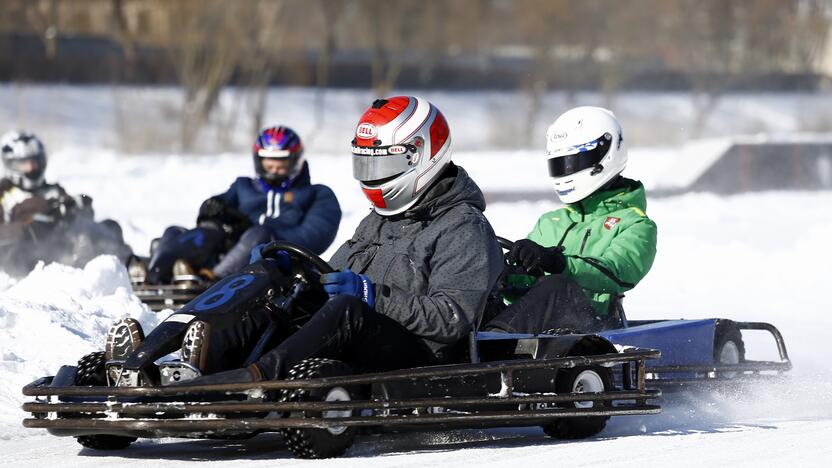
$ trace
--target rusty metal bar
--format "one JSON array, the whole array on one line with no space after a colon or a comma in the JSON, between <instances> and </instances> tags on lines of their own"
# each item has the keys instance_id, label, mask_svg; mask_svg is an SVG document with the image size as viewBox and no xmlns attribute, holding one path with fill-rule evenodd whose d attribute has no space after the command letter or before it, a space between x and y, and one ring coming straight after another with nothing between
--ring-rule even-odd
<instances>
[{"instance_id":1,"label":"rusty metal bar","mask_svg":"<svg viewBox=\"0 0 832 468\"><path fill-rule=\"evenodd\" d=\"M772 334L777 345L779 354L782 361L790 362L783 337L779 330L771 324L762 322L735 322L741 330L762 330L767 331Z\"/></svg>"},{"instance_id":2,"label":"rusty metal bar","mask_svg":"<svg viewBox=\"0 0 832 468\"><path fill-rule=\"evenodd\" d=\"M654 373L668 373L691 372L698 373L721 372L732 372L736 373L747 372L774 371L783 372L791 369L791 362L768 362L760 361L758 362L747 362L743 364L729 365L716 365L658 366L649 368L649 372Z\"/></svg>"},{"instance_id":3,"label":"rusty metal bar","mask_svg":"<svg viewBox=\"0 0 832 468\"><path fill-rule=\"evenodd\" d=\"M23 427L36 428L74 430L81 432L85 430L138 431L163 431L167 433L191 433L201 431L244 431L271 430L286 428L322 428L344 426L401 426L406 425L487 422L504 423L508 420L535 420L555 418L655 414L660 413L661 409L657 404L625 407L604 407L580 409L561 409L525 411L485 412L473 414L438 414L374 417L323 418L309 419L298 418L216 419L175 419L171 420L157 419L144 420L140 419L129 420L117 419L23 419Z\"/></svg>"},{"instance_id":4,"label":"rusty metal bar","mask_svg":"<svg viewBox=\"0 0 832 468\"><path fill-rule=\"evenodd\" d=\"M753 383L770 382L780 382L785 380L786 376L782 374L772 375L763 375L755 374L753 375L748 375L732 377L696 378L661 378L650 380L651 386L662 388L693 386L699 386L706 388L717 386L742 387Z\"/></svg>"},{"instance_id":5,"label":"rusty metal bar","mask_svg":"<svg viewBox=\"0 0 832 468\"><path fill-rule=\"evenodd\" d=\"M639 350L619 353L540 360L518 361L498 361L475 364L460 364L419 368L342 377L301 380L281 380L251 383L200 385L182 385L162 387L46 387L42 385L36 385L41 379L24 387L23 394L27 396L102 396L125 397L153 397L176 396L199 393L237 393L274 390L327 388L335 386L361 385L402 380L428 378L458 377L501 372L507 370L527 370L549 368L567 368L614 363L621 363L634 360L655 359L660 357L660 352L656 350Z\"/></svg>"},{"instance_id":6,"label":"rusty metal bar","mask_svg":"<svg viewBox=\"0 0 832 468\"><path fill-rule=\"evenodd\" d=\"M283 411L287 412L308 410L316 412L338 410L389 409L424 407L445 407L475 405L489 405L549 403L560 403L582 401L609 401L659 398L661 394L657 389L644 392L630 392L614 391L599 393L575 393L556 395L513 396L506 398L493 397L481 398L433 398L386 401L378 400L374 401L320 402L270 402L196 403L182 402L160 403L51 403L29 402L22 405L24 411L35 413L55 412L60 413L116 413L123 415L155 414L161 412L168 414L207 413L237 413Z\"/></svg>"}]
</instances>

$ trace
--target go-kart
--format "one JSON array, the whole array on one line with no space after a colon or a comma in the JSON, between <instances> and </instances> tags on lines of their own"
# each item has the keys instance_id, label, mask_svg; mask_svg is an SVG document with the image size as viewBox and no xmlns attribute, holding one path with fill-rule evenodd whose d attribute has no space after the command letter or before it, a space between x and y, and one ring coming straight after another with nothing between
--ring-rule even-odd
<instances>
[{"instance_id":1,"label":"go-kart","mask_svg":"<svg viewBox=\"0 0 832 468\"><path fill-rule=\"evenodd\" d=\"M131 282L133 292L140 301L148 306L151 311L158 312L167 309L171 309L175 310L179 309L205 291L211 285L204 280L194 275L176 276L171 284L151 284L135 280Z\"/></svg>"},{"instance_id":2,"label":"go-kart","mask_svg":"<svg viewBox=\"0 0 832 468\"><path fill-rule=\"evenodd\" d=\"M241 307L252 307L252 301L275 312L274 322L259 340L245 363L254 362L268 347L279 329L300 325L311 312L302 306L301 295L315 284L316 275L332 271L325 262L307 250L280 242L263 249L266 257L281 249L292 257L292 274L277 282L268 261L259 262L214 285L154 329L126 361L106 362L101 352L83 357L76 366L64 366L53 376L40 378L23 388L23 393L36 399L22 405L33 416L22 421L25 427L46 429L53 435L76 437L81 446L92 449L124 449L139 437L238 438L265 432L281 432L290 451L301 459L340 456L351 446L359 428L396 429L474 428L539 425L551 437L569 439L590 437L602 431L611 416L655 414L662 410L654 401L662 391L647 388L649 375L665 377L672 371L686 372L683 377L705 379L712 373L733 370L735 378L747 375L743 363L727 366L694 362L696 369L648 369L648 363L662 365L660 350L617 344L621 335L584 334L542 335L473 332L461 346L457 363L376 373L354 374L347 363L328 359L307 359L291 369L286 380L241 384L187 385L187 381L199 376L199 370L179 360L155 362L177 347L189 322L200 313L232 312ZM623 328L621 334L651 324Z\"/></svg>"},{"instance_id":3,"label":"go-kart","mask_svg":"<svg viewBox=\"0 0 832 468\"><path fill-rule=\"evenodd\" d=\"M15 277L22 277L29 273L38 262L50 263L54 262L81 268L88 262L99 255L114 255L123 261L129 256L131 249L124 243L121 228L114 220L95 221L91 198L84 195L73 197L63 194L48 198L34 196L23 201L17 206L31 205L16 212L13 220L24 223L25 227L18 236L7 239L8 243L0 250L0 260L6 272Z\"/></svg>"},{"instance_id":4,"label":"go-kart","mask_svg":"<svg viewBox=\"0 0 832 468\"><path fill-rule=\"evenodd\" d=\"M239 239L242 234L252 224L247 216L235 209L227 207L221 213L209 218L198 217L196 228L186 229L174 226L165 231L162 237L151 242L150 257L133 257L128 267L130 274L133 293L154 312L166 309L179 309L205 291L213 284L214 280L197 274L195 270L216 264L223 256Z\"/></svg>"}]
</instances>

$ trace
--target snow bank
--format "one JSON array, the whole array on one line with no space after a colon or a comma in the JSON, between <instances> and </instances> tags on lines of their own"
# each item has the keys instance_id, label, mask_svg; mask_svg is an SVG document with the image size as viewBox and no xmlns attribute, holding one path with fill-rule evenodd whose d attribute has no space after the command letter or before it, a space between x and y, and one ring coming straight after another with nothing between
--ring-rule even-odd
<instances>
[{"instance_id":1,"label":"snow bank","mask_svg":"<svg viewBox=\"0 0 832 468\"><path fill-rule=\"evenodd\" d=\"M21 412L18 407L22 401L20 388L38 376L53 375L60 365L71 364L86 353L103 349L104 337L111 324L120 318L128 316L135 318L148 328L156 326L160 317L144 307L132 293L126 270L113 256L101 256L92 260L82 269L76 269L58 264L38 265L32 273L0 294L0 383L0 438L8 438L15 434L20 435Z\"/></svg>"}]
</instances>

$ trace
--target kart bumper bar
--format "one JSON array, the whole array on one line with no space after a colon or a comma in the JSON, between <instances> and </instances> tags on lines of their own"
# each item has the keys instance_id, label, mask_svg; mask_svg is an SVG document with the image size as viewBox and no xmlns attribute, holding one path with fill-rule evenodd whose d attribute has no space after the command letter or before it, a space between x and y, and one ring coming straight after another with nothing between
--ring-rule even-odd
<instances>
[{"instance_id":1,"label":"kart bumper bar","mask_svg":"<svg viewBox=\"0 0 832 468\"><path fill-rule=\"evenodd\" d=\"M52 377L44 377L24 387L23 394L37 398L22 407L34 416L24 420L23 425L29 428L45 428L55 435L70 436L89 434L123 434L143 437L178 436L196 436L200 434L272 431L284 428L331 428L347 426L409 426L474 427L528 425L557 418L649 414L661 412L660 406L646 403L661 396L661 391L645 389L645 360L658 358L660 352L653 350L636 349L619 353L540 360L517 360L427 367L353 376L303 380L258 382L254 384L236 384L151 387L97 387L51 386ZM498 379L502 388L498 393L431 396L342 401L270 401L261 398L269 392L291 389L305 389L368 385L396 381L435 381L450 378L485 375ZM570 368L580 366L618 367L625 376L623 389L596 393L522 393L515 390L515 378L521 371ZM588 408L577 408L569 402L603 402Z\"/></svg>"}]
</instances>

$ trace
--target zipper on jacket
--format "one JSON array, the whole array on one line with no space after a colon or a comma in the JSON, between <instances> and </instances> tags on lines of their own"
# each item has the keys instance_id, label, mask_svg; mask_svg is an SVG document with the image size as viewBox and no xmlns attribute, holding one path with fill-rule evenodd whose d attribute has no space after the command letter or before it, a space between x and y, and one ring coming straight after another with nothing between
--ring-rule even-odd
<instances>
[{"instance_id":1,"label":"zipper on jacket","mask_svg":"<svg viewBox=\"0 0 832 468\"><path fill-rule=\"evenodd\" d=\"M578 255L582 255L585 246L587 241L591 234L591 229L587 229L587 230L583 238Z\"/></svg>"},{"instance_id":2,"label":"zipper on jacket","mask_svg":"<svg viewBox=\"0 0 832 468\"><path fill-rule=\"evenodd\" d=\"M559 241L556 246L561 248L568 234L578 223L576 222L572 222L568 228L565 231L563 235Z\"/></svg>"}]
</instances>

